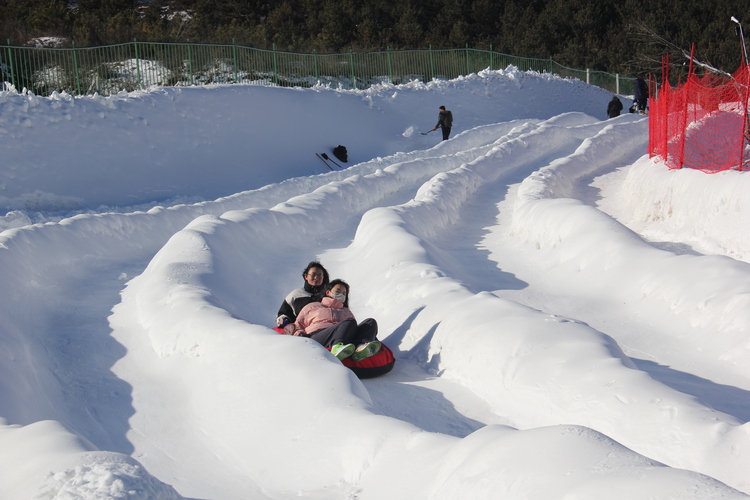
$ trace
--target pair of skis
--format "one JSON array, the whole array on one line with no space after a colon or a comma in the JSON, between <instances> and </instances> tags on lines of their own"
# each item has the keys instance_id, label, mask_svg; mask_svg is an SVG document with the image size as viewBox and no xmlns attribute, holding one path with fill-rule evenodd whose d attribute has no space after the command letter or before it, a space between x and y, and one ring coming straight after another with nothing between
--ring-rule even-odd
<instances>
[{"instance_id":1,"label":"pair of skis","mask_svg":"<svg viewBox=\"0 0 750 500\"><path fill-rule=\"evenodd\" d=\"M320 154L316 153L316 156L331 170L336 170L327 162L329 161L333 163L335 165L340 168L344 168L325 153Z\"/></svg>"}]
</instances>

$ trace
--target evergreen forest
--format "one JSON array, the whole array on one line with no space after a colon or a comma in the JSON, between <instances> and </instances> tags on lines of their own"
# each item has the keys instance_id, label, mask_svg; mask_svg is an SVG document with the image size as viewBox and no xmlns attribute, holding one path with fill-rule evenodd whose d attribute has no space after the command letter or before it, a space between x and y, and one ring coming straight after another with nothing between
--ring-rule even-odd
<instances>
[{"instance_id":1,"label":"evergreen forest","mask_svg":"<svg viewBox=\"0 0 750 500\"><path fill-rule=\"evenodd\" d=\"M127 0L0 0L0 38L11 45L27 45L39 37L58 37L68 46L73 42L79 47L105 45L133 41L182 42L232 44L305 53L361 52L387 50L472 47L526 57L551 58L565 66L632 75L643 72L659 73L662 56L669 52L675 69L683 72L688 60L682 53L696 44L696 59L727 72L735 72L744 58L737 24L731 18L750 22L750 3L743 0L452 0Z\"/></svg>"}]
</instances>

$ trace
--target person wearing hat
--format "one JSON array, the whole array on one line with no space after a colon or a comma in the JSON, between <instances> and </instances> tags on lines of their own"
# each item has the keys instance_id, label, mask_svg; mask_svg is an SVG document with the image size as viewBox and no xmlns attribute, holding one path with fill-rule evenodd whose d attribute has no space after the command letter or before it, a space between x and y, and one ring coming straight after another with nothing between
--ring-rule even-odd
<instances>
[{"instance_id":1,"label":"person wearing hat","mask_svg":"<svg viewBox=\"0 0 750 500\"><path fill-rule=\"evenodd\" d=\"M607 107L607 118L613 118L619 116L623 108L623 104L616 95L613 95L612 99L609 103Z\"/></svg>"}]
</instances>

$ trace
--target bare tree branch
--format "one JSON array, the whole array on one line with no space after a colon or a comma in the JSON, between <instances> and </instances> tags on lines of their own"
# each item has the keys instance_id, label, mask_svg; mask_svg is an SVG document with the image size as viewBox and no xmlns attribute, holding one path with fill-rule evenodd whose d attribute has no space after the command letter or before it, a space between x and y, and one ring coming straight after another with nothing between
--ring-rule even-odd
<instances>
[{"instance_id":1,"label":"bare tree branch","mask_svg":"<svg viewBox=\"0 0 750 500\"><path fill-rule=\"evenodd\" d=\"M691 56L691 52L684 49L659 34L652 28L642 21L636 21L629 26L630 31L634 33L639 40L646 45L665 48L667 52L681 54L687 61L691 61L695 65L701 67L710 72L731 78L732 75L722 70L716 68L709 63L705 63ZM645 62L648 67L661 67L661 60L653 55L649 54L641 54L639 58L639 62ZM682 65L678 63L670 63L675 67L681 67Z\"/></svg>"}]
</instances>

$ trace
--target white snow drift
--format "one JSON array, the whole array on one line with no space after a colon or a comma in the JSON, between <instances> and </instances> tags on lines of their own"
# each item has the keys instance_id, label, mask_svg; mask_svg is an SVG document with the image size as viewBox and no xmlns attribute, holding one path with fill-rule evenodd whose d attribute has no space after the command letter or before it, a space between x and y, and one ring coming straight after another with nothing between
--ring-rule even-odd
<instances>
[{"instance_id":1,"label":"white snow drift","mask_svg":"<svg viewBox=\"0 0 750 500\"><path fill-rule=\"evenodd\" d=\"M106 98L0 92L0 203L5 209L0 237L0 497L11 499L177 498L224 499L273 498L354 499L746 498L750 490L750 370L747 366L750 287L747 174L673 171L645 157L648 119L634 114L601 121L611 95L581 82L509 69L453 80L356 91L252 87L164 88ZM398 355L394 370L383 378L361 381L313 340L279 336L269 328L284 294L298 285L306 262L317 259L352 286L351 301L356 318L376 317L382 339ZM455 115L454 136L444 143L430 133L441 104ZM332 172L315 155L346 144L352 162Z\"/></svg>"}]
</instances>

